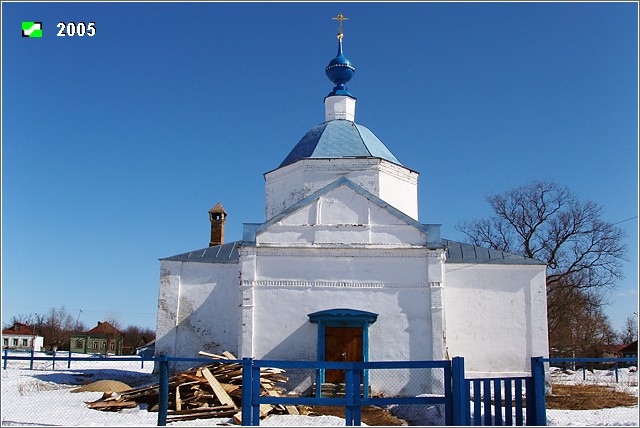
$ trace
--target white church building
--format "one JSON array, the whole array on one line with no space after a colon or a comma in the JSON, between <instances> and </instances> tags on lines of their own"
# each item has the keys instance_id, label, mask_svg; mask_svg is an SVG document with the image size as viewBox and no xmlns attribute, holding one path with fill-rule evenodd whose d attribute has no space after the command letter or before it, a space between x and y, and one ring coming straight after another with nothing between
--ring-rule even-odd
<instances>
[{"instance_id":1,"label":"white church building","mask_svg":"<svg viewBox=\"0 0 640 428\"><path fill-rule=\"evenodd\" d=\"M326 74L336 87L325 99L325 121L307 132L278 167L264 174L266 184L265 223L245 223L242 241L224 243L225 212L220 203L210 211L211 237L210 246L161 259L156 340L156 353L177 357L198 357L199 350L218 354L226 350L241 358L318 361L395 361L442 360L462 355L468 376L528 375L532 356L548 356L545 273L546 265L540 261L441 238L441 225L418 223L418 173L403 165L373 132L355 121L355 99L345 86L356 70L343 53L342 32L338 33L338 55L326 66ZM340 373L327 374L326 382L341 382Z\"/></svg>"}]
</instances>

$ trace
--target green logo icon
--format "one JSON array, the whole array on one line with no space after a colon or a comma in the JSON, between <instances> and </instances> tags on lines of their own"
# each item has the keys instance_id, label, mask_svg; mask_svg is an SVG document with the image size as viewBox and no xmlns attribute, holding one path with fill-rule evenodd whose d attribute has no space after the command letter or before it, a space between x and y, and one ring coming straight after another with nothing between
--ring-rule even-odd
<instances>
[{"instance_id":1,"label":"green logo icon","mask_svg":"<svg viewBox=\"0 0 640 428\"><path fill-rule=\"evenodd\" d=\"M42 22L22 22L22 37L38 38L42 38Z\"/></svg>"}]
</instances>

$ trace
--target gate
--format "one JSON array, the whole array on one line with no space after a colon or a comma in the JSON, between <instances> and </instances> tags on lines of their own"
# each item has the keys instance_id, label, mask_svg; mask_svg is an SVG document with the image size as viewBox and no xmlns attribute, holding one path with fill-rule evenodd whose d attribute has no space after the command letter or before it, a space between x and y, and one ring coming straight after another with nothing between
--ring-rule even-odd
<instances>
[{"instance_id":1,"label":"gate","mask_svg":"<svg viewBox=\"0 0 640 428\"><path fill-rule=\"evenodd\" d=\"M250 406L242 406L242 426L260 425L260 404L301 405L313 406L317 405L345 407L346 426L361 425L361 406L412 405L443 405L446 425L453 425L453 402L451 361L422 361L382 362L342 362L249 360L252 367L250 373L243 373L243 393L243 403L248 402ZM344 396L328 398L320 396L308 397L303 397L260 395L260 371L267 368L292 369L307 369L311 371L322 370L344 370L345 376L345 389ZM374 397L369 394L367 388L362 388L365 383L363 379L371 378L374 372L378 370L392 370L394 369L412 370L429 369L435 369L442 370L442 387L441 394L383 397ZM244 386L251 384L251 389Z\"/></svg>"},{"instance_id":2,"label":"gate","mask_svg":"<svg viewBox=\"0 0 640 428\"><path fill-rule=\"evenodd\" d=\"M513 425L524 426L526 421L524 412L527 399L531 400L531 394L525 393L523 398L523 385L527 391L531 391L531 377L517 377L515 378L497 378L465 379L466 387L465 393L467 398L468 408L465 414L466 418L466 425L501 426L509 426Z\"/></svg>"},{"instance_id":3,"label":"gate","mask_svg":"<svg viewBox=\"0 0 640 428\"><path fill-rule=\"evenodd\" d=\"M482 378L468 379L464 378L464 359L455 357L452 361L454 375L454 425L473 426L501 426L546 425L545 381L543 361L542 357L533 357L531 361L532 376L528 377L493 378ZM457 391L455 385L458 385Z\"/></svg>"}]
</instances>

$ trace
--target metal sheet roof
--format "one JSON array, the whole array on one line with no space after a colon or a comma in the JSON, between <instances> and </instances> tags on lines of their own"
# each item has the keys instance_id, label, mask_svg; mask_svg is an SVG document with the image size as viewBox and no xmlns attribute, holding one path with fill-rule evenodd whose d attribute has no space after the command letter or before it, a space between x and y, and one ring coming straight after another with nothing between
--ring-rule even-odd
<instances>
[{"instance_id":1,"label":"metal sheet roof","mask_svg":"<svg viewBox=\"0 0 640 428\"><path fill-rule=\"evenodd\" d=\"M510 253L506 252L458 242L449 240L443 239L443 243L447 249L446 252L446 263L498 264L540 265L545 265L546 263L542 261Z\"/></svg>"},{"instance_id":2,"label":"metal sheet roof","mask_svg":"<svg viewBox=\"0 0 640 428\"><path fill-rule=\"evenodd\" d=\"M347 120L332 120L319 125L309 130L302 138L280 165L282 167L304 158L332 158L355 157L377 157L402 165L380 140L366 127Z\"/></svg>"},{"instance_id":3,"label":"metal sheet roof","mask_svg":"<svg viewBox=\"0 0 640 428\"><path fill-rule=\"evenodd\" d=\"M238 247L243 241L236 241L205 248L161 259L162 260L192 262L217 263L238 263L239 260Z\"/></svg>"},{"instance_id":4,"label":"metal sheet roof","mask_svg":"<svg viewBox=\"0 0 640 428\"><path fill-rule=\"evenodd\" d=\"M493 264L538 265L545 265L546 263L542 261L506 252L472 245L446 239L442 239L442 243L446 248L446 263ZM190 262L217 263L238 263L239 259L238 248L244 241L235 241L221 245L209 247L160 259L164 260Z\"/></svg>"}]
</instances>

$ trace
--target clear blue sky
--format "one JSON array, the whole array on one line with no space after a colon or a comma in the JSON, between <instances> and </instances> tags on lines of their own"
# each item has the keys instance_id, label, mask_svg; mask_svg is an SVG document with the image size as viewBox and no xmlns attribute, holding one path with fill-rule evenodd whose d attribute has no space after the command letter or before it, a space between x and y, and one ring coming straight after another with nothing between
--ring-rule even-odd
<instances>
[{"instance_id":1,"label":"clear blue sky","mask_svg":"<svg viewBox=\"0 0 640 428\"><path fill-rule=\"evenodd\" d=\"M2 322L17 314L41 313L62 304L89 327L113 314L125 325L155 328L160 258L208 246L209 238L208 210L220 201L228 214L226 242L242 239L242 223L264 222L264 173L276 168L307 130L324 121L323 98L333 89L323 70L336 53L337 13L344 13L344 50L358 71L347 87L357 98L356 121L370 128L404 165L419 172L419 221L443 224L443 238L463 240L455 228L457 222L490 215L486 194L505 191L537 179L556 182L603 206L602 219L616 223L628 233L625 273L607 311L616 330L638 307L638 7L636 2L430 3L78 3L2 3ZM58 22L95 22L95 37L56 37ZM42 39L21 38L21 21L43 21Z\"/></svg>"}]
</instances>

